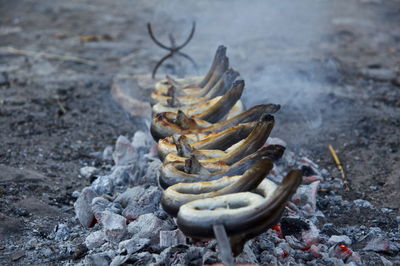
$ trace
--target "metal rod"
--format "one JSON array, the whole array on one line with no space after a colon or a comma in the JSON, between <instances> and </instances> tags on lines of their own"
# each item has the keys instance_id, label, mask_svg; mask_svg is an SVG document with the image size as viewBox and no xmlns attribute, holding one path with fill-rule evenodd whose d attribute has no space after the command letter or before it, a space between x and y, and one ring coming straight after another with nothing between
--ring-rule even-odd
<instances>
[{"instance_id":1,"label":"metal rod","mask_svg":"<svg viewBox=\"0 0 400 266\"><path fill-rule=\"evenodd\" d=\"M219 247L222 263L226 266L234 266L234 259L233 257L229 239L226 232L224 225L220 224L216 224L218 225L213 225L213 230Z\"/></svg>"}]
</instances>

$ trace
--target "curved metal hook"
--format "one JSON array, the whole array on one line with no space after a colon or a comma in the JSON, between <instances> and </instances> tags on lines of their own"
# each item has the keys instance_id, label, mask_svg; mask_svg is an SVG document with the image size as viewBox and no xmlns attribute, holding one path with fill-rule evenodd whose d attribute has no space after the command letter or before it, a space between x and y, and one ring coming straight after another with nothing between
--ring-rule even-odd
<instances>
[{"instance_id":1,"label":"curved metal hook","mask_svg":"<svg viewBox=\"0 0 400 266\"><path fill-rule=\"evenodd\" d=\"M169 38L171 43L170 47L160 42L155 36L152 30L151 24L147 22L147 27L150 37L156 45L164 49L169 51L169 53L160 59L157 63L152 72L152 78L154 79L157 71L164 61L173 56L176 54L179 55L184 58L191 62L197 72L198 68L195 62L191 57L184 53L183 53L179 51L183 48L190 42L194 35L196 27L196 24L193 20L191 32L188 37L181 45L177 46L174 38L171 33L170 35L169 33Z\"/></svg>"},{"instance_id":2,"label":"curved metal hook","mask_svg":"<svg viewBox=\"0 0 400 266\"><path fill-rule=\"evenodd\" d=\"M155 44L162 48L170 51L174 49L173 47L169 47L163 44L158 40L156 38L153 33L152 28L150 23L147 23L147 26L148 32L151 38Z\"/></svg>"},{"instance_id":3,"label":"curved metal hook","mask_svg":"<svg viewBox=\"0 0 400 266\"><path fill-rule=\"evenodd\" d=\"M193 21L192 26L192 28L190 33L187 39L184 43L177 47L176 48L177 52L178 51L184 47L190 42L194 35L196 27L196 25L195 21Z\"/></svg>"}]
</instances>

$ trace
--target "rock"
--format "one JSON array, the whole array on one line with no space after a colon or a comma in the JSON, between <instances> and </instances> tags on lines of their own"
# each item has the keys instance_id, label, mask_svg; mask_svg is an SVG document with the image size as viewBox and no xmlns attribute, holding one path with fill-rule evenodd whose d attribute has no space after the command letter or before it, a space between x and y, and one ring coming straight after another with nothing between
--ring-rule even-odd
<instances>
[{"instance_id":1,"label":"rock","mask_svg":"<svg viewBox=\"0 0 400 266\"><path fill-rule=\"evenodd\" d=\"M100 195L109 194L113 192L114 186L113 180L108 176L99 176L91 185L92 189L95 191Z\"/></svg>"},{"instance_id":2,"label":"rock","mask_svg":"<svg viewBox=\"0 0 400 266\"><path fill-rule=\"evenodd\" d=\"M260 261L264 264L262 265L278 265L278 263L277 258L273 255L272 255L270 250L266 250L261 253L259 261Z\"/></svg>"},{"instance_id":3,"label":"rock","mask_svg":"<svg viewBox=\"0 0 400 266\"><path fill-rule=\"evenodd\" d=\"M115 148L115 150L113 154L113 158L116 165L119 166L134 164L138 158L138 155L134 147L127 138L123 136L119 136L116 143Z\"/></svg>"},{"instance_id":4,"label":"rock","mask_svg":"<svg viewBox=\"0 0 400 266\"><path fill-rule=\"evenodd\" d=\"M128 226L128 232L136 237L141 238L145 238L150 239L152 244L159 244L159 232L162 230L169 230L173 228L165 222L157 217L152 213L148 213L139 216L138 219L132 222Z\"/></svg>"},{"instance_id":5,"label":"rock","mask_svg":"<svg viewBox=\"0 0 400 266\"><path fill-rule=\"evenodd\" d=\"M11 260L13 261L17 261L18 260L25 256L25 252L23 250L20 250L13 252L11 256Z\"/></svg>"},{"instance_id":6,"label":"rock","mask_svg":"<svg viewBox=\"0 0 400 266\"><path fill-rule=\"evenodd\" d=\"M343 244L336 244L329 249L329 256L332 258L337 258L343 260L344 263L357 262L361 262L361 258L360 257L357 253L352 251L350 248Z\"/></svg>"},{"instance_id":7,"label":"rock","mask_svg":"<svg viewBox=\"0 0 400 266\"><path fill-rule=\"evenodd\" d=\"M101 218L103 212L107 210L117 214L120 214L121 212L120 208L119 203L117 203L111 202L106 199L103 197L97 197L92 200L91 207L96 219L99 221L103 220Z\"/></svg>"},{"instance_id":8,"label":"rock","mask_svg":"<svg viewBox=\"0 0 400 266\"><path fill-rule=\"evenodd\" d=\"M200 264L202 260L201 255L198 248L192 247L190 250L187 246L181 245L180 246L176 246L167 248L162 251L157 261L157 263L159 263L165 265L188 265L191 260L196 259L194 258L197 254ZM190 264L193 265L199 265L198 263L196 264Z\"/></svg>"},{"instance_id":9,"label":"rock","mask_svg":"<svg viewBox=\"0 0 400 266\"><path fill-rule=\"evenodd\" d=\"M102 159L105 160L112 160L113 158L113 147L110 145L108 145L104 150L102 154Z\"/></svg>"},{"instance_id":10,"label":"rock","mask_svg":"<svg viewBox=\"0 0 400 266\"><path fill-rule=\"evenodd\" d=\"M310 226L305 220L298 217L283 217L280 222L280 226L283 236L297 235L299 236L303 230L309 230Z\"/></svg>"},{"instance_id":11,"label":"rock","mask_svg":"<svg viewBox=\"0 0 400 266\"><path fill-rule=\"evenodd\" d=\"M348 236L344 235L333 235L329 238L328 243L331 244L342 244L351 245L352 243L351 239Z\"/></svg>"},{"instance_id":12,"label":"rock","mask_svg":"<svg viewBox=\"0 0 400 266\"><path fill-rule=\"evenodd\" d=\"M127 252L127 254L132 254L137 252L143 248L150 243L150 240L149 239L141 238L134 236L135 237L124 241L121 241L119 244L119 251L120 253Z\"/></svg>"},{"instance_id":13,"label":"rock","mask_svg":"<svg viewBox=\"0 0 400 266\"><path fill-rule=\"evenodd\" d=\"M147 239L143 239L133 238L135 239L124 240L126 241L121 241L119 245L119 252L121 255L116 256L112 261L110 265L111 266L118 266L123 264L130 258L133 253L135 253L146 246L149 242L149 240Z\"/></svg>"},{"instance_id":14,"label":"rock","mask_svg":"<svg viewBox=\"0 0 400 266\"><path fill-rule=\"evenodd\" d=\"M80 168L80 173L83 177L88 178L92 177L93 176L97 173L98 173L99 170L95 167L87 166Z\"/></svg>"},{"instance_id":15,"label":"rock","mask_svg":"<svg viewBox=\"0 0 400 266\"><path fill-rule=\"evenodd\" d=\"M112 173L107 177L112 181L113 185L125 186L134 182L137 178L138 173L137 169L135 165L130 165L128 166L116 166L114 167Z\"/></svg>"},{"instance_id":16,"label":"rock","mask_svg":"<svg viewBox=\"0 0 400 266\"><path fill-rule=\"evenodd\" d=\"M99 195L92 189L88 187L87 187L82 190L82 191L74 205L76 215L82 225L87 228L92 227L95 223L95 219L94 214L91 208L92 199Z\"/></svg>"},{"instance_id":17,"label":"rock","mask_svg":"<svg viewBox=\"0 0 400 266\"><path fill-rule=\"evenodd\" d=\"M131 143L133 147L138 148L144 147L148 148L151 147L154 142L151 136L140 130L138 131L136 131L134 135Z\"/></svg>"},{"instance_id":18,"label":"rock","mask_svg":"<svg viewBox=\"0 0 400 266\"><path fill-rule=\"evenodd\" d=\"M118 242L123 238L127 231L126 219L122 216L114 213L110 211L104 211L102 214L101 223L104 227L105 234L108 240L112 242Z\"/></svg>"},{"instance_id":19,"label":"rock","mask_svg":"<svg viewBox=\"0 0 400 266\"><path fill-rule=\"evenodd\" d=\"M301 185L297 190L295 194L294 196L293 194L292 200L295 204L301 207L303 207L307 205L311 206L313 212L315 212L316 208L316 199L319 187L320 181L315 181L308 185Z\"/></svg>"},{"instance_id":20,"label":"rock","mask_svg":"<svg viewBox=\"0 0 400 266\"><path fill-rule=\"evenodd\" d=\"M129 188L124 192L122 194L118 195L114 202L119 202L123 208L125 208L129 205L128 204L132 202L133 203L138 202L143 195L144 195L146 190L145 190L143 186L134 186L136 187Z\"/></svg>"},{"instance_id":21,"label":"rock","mask_svg":"<svg viewBox=\"0 0 400 266\"><path fill-rule=\"evenodd\" d=\"M353 202L357 207L366 208L372 208L373 206L370 202L365 200L359 199L355 200Z\"/></svg>"},{"instance_id":22,"label":"rock","mask_svg":"<svg viewBox=\"0 0 400 266\"><path fill-rule=\"evenodd\" d=\"M392 262L387 259L383 256L380 256L380 258L384 266L391 266L394 264Z\"/></svg>"},{"instance_id":23,"label":"rock","mask_svg":"<svg viewBox=\"0 0 400 266\"><path fill-rule=\"evenodd\" d=\"M86 266L109 266L111 262L111 260L116 256L115 251L110 250L105 252L88 255L85 257L84 264Z\"/></svg>"},{"instance_id":24,"label":"rock","mask_svg":"<svg viewBox=\"0 0 400 266\"><path fill-rule=\"evenodd\" d=\"M303 242L309 247L314 244L318 243L319 237L319 231L317 227L311 222L309 222L310 229L308 230L302 231L301 236Z\"/></svg>"},{"instance_id":25,"label":"rock","mask_svg":"<svg viewBox=\"0 0 400 266\"><path fill-rule=\"evenodd\" d=\"M57 240L67 240L70 234L70 227L66 224L67 223L57 224L54 230L54 239Z\"/></svg>"},{"instance_id":26,"label":"rock","mask_svg":"<svg viewBox=\"0 0 400 266\"><path fill-rule=\"evenodd\" d=\"M177 229L173 231L160 231L159 235L160 239L160 248L164 248L177 245L186 245L186 236L178 229Z\"/></svg>"},{"instance_id":27,"label":"rock","mask_svg":"<svg viewBox=\"0 0 400 266\"><path fill-rule=\"evenodd\" d=\"M85 240L85 244L89 250L102 246L106 241L106 236L104 231L103 230L99 230L94 232L93 232L88 235Z\"/></svg>"},{"instance_id":28,"label":"rock","mask_svg":"<svg viewBox=\"0 0 400 266\"><path fill-rule=\"evenodd\" d=\"M159 172L160 167L162 163L159 159L155 159L157 160L154 160L147 165L147 169L145 174L142 180L140 180L144 183L151 184L157 184L158 180Z\"/></svg>"},{"instance_id":29,"label":"rock","mask_svg":"<svg viewBox=\"0 0 400 266\"><path fill-rule=\"evenodd\" d=\"M285 258L288 254L285 254L284 250L283 249L279 247L275 247L273 251L272 252L275 257L279 259L281 259Z\"/></svg>"},{"instance_id":30,"label":"rock","mask_svg":"<svg viewBox=\"0 0 400 266\"><path fill-rule=\"evenodd\" d=\"M393 242L388 239L387 239L382 236L377 236L368 242L366 246L365 246L363 250L369 251L373 251L381 253L385 253L391 255L396 255L399 251L399 247Z\"/></svg>"},{"instance_id":31,"label":"rock","mask_svg":"<svg viewBox=\"0 0 400 266\"><path fill-rule=\"evenodd\" d=\"M147 192L142 194L138 199L137 196L131 195L131 199L130 199L126 208L122 211L122 215L129 220L133 220L143 214L156 212L159 208L159 204L161 197L161 191L157 187L151 186L145 191Z\"/></svg>"}]
</instances>

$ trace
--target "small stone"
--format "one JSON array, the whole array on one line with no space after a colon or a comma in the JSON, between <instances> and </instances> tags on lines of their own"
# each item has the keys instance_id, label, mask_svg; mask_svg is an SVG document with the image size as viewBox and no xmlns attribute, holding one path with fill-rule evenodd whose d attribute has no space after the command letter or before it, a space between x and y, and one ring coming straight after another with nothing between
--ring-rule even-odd
<instances>
[{"instance_id":1,"label":"small stone","mask_svg":"<svg viewBox=\"0 0 400 266\"><path fill-rule=\"evenodd\" d=\"M276 247L273 251L274 256L279 259L281 259L285 258L288 254L285 254L284 250L282 248L278 247Z\"/></svg>"},{"instance_id":2,"label":"small stone","mask_svg":"<svg viewBox=\"0 0 400 266\"><path fill-rule=\"evenodd\" d=\"M380 258L384 266L391 266L394 264L392 262L387 259L383 256L380 256Z\"/></svg>"},{"instance_id":3,"label":"small stone","mask_svg":"<svg viewBox=\"0 0 400 266\"><path fill-rule=\"evenodd\" d=\"M141 215L148 213L152 213L156 212L159 208L159 204L161 197L161 191L157 187L151 186L146 189L146 193L141 194L139 198L135 195L130 194L132 196L125 195L126 199L130 198L129 202L126 208L122 211L122 215L129 220L134 220Z\"/></svg>"},{"instance_id":4,"label":"small stone","mask_svg":"<svg viewBox=\"0 0 400 266\"><path fill-rule=\"evenodd\" d=\"M70 230L68 225L65 223L61 223L63 224L59 224L55 227L54 234L54 239L57 240L67 240L70 234Z\"/></svg>"},{"instance_id":5,"label":"small stone","mask_svg":"<svg viewBox=\"0 0 400 266\"><path fill-rule=\"evenodd\" d=\"M342 244L351 245L352 243L351 239L348 236L344 235L333 235L329 238L328 243L331 244Z\"/></svg>"},{"instance_id":6,"label":"small stone","mask_svg":"<svg viewBox=\"0 0 400 266\"><path fill-rule=\"evenodd\" d=\"M160 231L160 248L164 248L177 245L182 245L180 244L186 245L186 236L178 229L177 229L173 231Z\"/></svg>"},{"instance_id":7,"label":"small stone","mask_svg":"<svg viewBox=\"0 0 400 266\"><path fill-rule=\"evenodd\" d=\"M85 166L80 169L80 173L83 177L88 178L92 177L93 176L97 173L98 173L99 170L95 167L89 166Z\"/></svg>"},{"instance_id":8,"label":"small stone","mask_svg":"<svg viewBox=\"0 0 400 266\"><path fill-rule=\"evenodd\" d=\"M303 231L302 232L301 237L303 242L309 247L314 244L318 243L319 237L319 231L317 227L311 222L309 222L310 228L309 230Z\"/></svg>"},{"instance_id":9,"label":"small stone","mask_svg":"<svg viewBox=\"0 0 400 266\"><path fill-rule=\"evenodd\" d=\"M363 250L369 251L373 251L392 255L396 255L399 251L399 247L393 242L388 239L387 239L382 236L377 236L367 243Z\"/></svg>"},{"instance_id":10,"label":"small stone","mask_svg":"<svg viewBox=\"0 0 400 266\"><path fill-rule=\"evenodd\" d=\"M143 186L135 186L131 188L128 188L126 191L116 197L115 202L119 202L123 208L126 208L130 202L134 203L139 201L141 197L145 194L145 190Z\"/></svg>"},{"instance_id":11,"label":"small stone","mask_svg":"<svg viewBox=\"0 0 400 266\"><path fill-rule=\"evenodd\" d=\"M142 238L152 239L151 240L153 244L159 243L159 231L164 230L173 229L169 225L157 217L152 213L148 213L139 216L138 219L132 222L128 225L128 229L129 233L137 237Z\"/></svg>"},{"instance_id":12,"label":"small stone","mask_svg":"<svg viewBox=\"0 0 400 266\"><path fill-rule=\"evenodd\" d=\"M121 212L120 206L119 203L117 203L111 202L106 199L103 197L97 197L92 200L91 207L96 219L99 221L101 221L101 217L103 212L107 210L112 212L115 213L120 214Z\"/></svg>"},{"instance_id":13,"label":"small stone","mask_svg":"<svg viewBox=\"0 0 400 266\"><path fill-rule=\"evenodd\" d=\"M91 184L91 188L95 191L100 195L109 194L113 192L114 186L113 180L108 176L100 176Z\"/></svg>"},{"instance_id":14,"label":"small stone","mask_svg":"<svg viewBox=\"0 0 400 266\"><path fill-rule=\"evenodd\" d=\"M162 163L159 159L155 159L157 160L154 160L147 165L147 169L142 181L143 182L149 184L157 184L158 180L159 172L160 167Z\"/></svg>"},{"instance_id":15,"label":"small stone","mask_svg":"<svg viewBox=\"0 0 400 266\"><path fill-rule=\"evenodd\" d=\"M103 160L111 160L114 158L112 157L113 151L113 147L110 145L106 147L103 152L102 155Z\"/></svg>"},{"instance_id":16,"label":"small stone","mask_svg":"<svg viewBox=\"0 0 400 266\"><path fill-rule=\"evenodd\" d=\"M85 244L87 247L89 250L99 247L106 242L106 236L103 230L99 230L94 232L93 232L88 235L85 240Z\"/></svg>"},{"instance_id":17,"label":"small stone","mask_svg":"<svg viewBox=\"0 0 400 266\"><path fill-rule=\"evenodd\" d=\"M113 154L113 158L116 165L120 166L125 165L135 164L138 157L138 155L136 152L135 148L126 137L122 136L119 136L116 143L115 150Z\"/></svg>"},{"instance_id":18,"label":"small stone","mask_svg":"<svg viewBox=\"0 0 400 266\"><path fill-rule=\"evenodd\" d=\"M119 252L122 253L126 252L128 254L132 254L137 252L142 249L147 245L151 242L150 241L149 239L139 238L136 237L134 238L123 241L122 240L119 244Z\"/></svg>"},{"instance_id":19,"label":"small stone","mask_svg":"<svg viewBox=\"0 0 400 266\"><path fill-rule=\"evenodd\" d=\"M94 254L88 255L85 257L84 264L86 266L109 266L112 260L115 256L115 251L111 251L110 249L110 251Z\"/></svg>"},{"instance_id":20,"label":"small stone","mask_svg":"<svg viewBox=\"0 0 400 266\"><path fill-rule=\"evenodd\" d=\"M301 185L297 190L295 194L292 198L292 201L297 205L301 207L306 206L308 203L310 207L311 206L313 212L315 212L316 208L316 199L319 187L320 181L315 181L308 185Z\"/></svg>"},{"instance_id":21,"label":"small stone","mask_svg":"<svg viewBox=\"0 0 400 266\"><path fill-rule=\"evenodd\" d=\"M152 138L149 134L143 133L145 132L138 130L140 131L136 131L133 137L132 142L132 146L136 148L146 147L150 147L153 143Z\"/></svg>"},{"instance_id":22,"label":"small stone","mask_svg":"<svg viewBox=\"0 0 400 266\"><path fill-rule=\"evenodd\" d=\"M102 213L101 224L104 226L105 234L108 240L112 242L118 242L123 238L127 231L126 220L123 216L116 214L110 211L105 211Z\"/></svg>"},{"instance_id":23,"label":"small stone","mask_svg":"<svg viewBox=\"0 0 400 266\"><path fill-rule=\"evenodd\" d=\"M11 259L12 261L16 261L25 256L25 252L23 250L19 250L17 251L13 253L12 252Z\"/></svg>"},{"instance_id":24,"label":"small stone","mask_svg":"<svg viewBox=\"0 0 400 266\"><path fill-rule=\"evenodd\" d=\"M47 247L43 247L42 249L41 247L41 252L43 255L43 256L48 258L49 257L54 253L51 249Z\"/></svg>"},{"instance_id":25,"label":"small stone","mask_svg":"<svg viewBox=\"0 0 400 266\"><path fill-rule=\"evenodd\" d=\"M88 250L88 249L85 244L81 244L77 246L76 246L73 252L72 257L73 260L77 260L83 257L87 254Z\"/></svg>"},{"instance_id":26,"label":"small stone","mask_svg":"<svg viewBox=\"0 0 400 266\"><path fill-rule=\"evenodd\" d=\"M82 191L74 205L76 215L82 225L87 228L92 227L95 223L95 218L91 208L91 203L93 199L98 195L95 191L88 187L87 187L82 190Z\"/></svg>"},{"instance_id":27,"label":"small stone","mask_svg":"<svg viewBox=\"0 0 400 266\"><path fill-rule=\"evenodd\" d=\"M368 208L372 208L373 206L370 202L365 200L359 199L355 200L353 202L357 207Z\"/></svg>"}]
</instances>

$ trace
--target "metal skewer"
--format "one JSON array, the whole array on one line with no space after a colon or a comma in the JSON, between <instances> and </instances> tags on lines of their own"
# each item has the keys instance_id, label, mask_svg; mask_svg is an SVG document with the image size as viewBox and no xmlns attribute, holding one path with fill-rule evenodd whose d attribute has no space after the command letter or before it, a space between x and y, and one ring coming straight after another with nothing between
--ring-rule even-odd
<instances>
[{"instance_id":1,"label":"metal skewer","mask_svg":"<svg viewBox=\"0 0 400 266\"><path fill-rule=\"evenodd\" d=\"M226 266L234 266L234 259L233 257L229 239L226 232L224 225L220 224L215 224L217 225L213 225L213 229L220 251L222 263Z\"/></svg>"}]
</instances>

